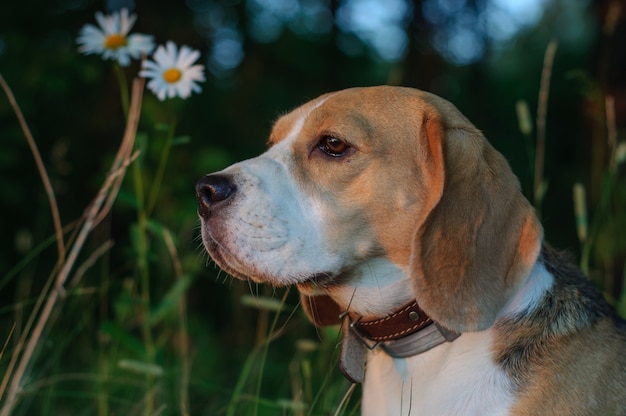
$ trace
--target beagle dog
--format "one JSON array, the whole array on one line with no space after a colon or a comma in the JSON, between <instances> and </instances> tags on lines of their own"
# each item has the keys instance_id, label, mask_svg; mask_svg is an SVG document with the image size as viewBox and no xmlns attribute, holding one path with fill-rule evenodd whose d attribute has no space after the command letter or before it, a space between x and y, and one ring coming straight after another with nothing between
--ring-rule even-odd
<instances>
[{"instance_id":1,"label":"beagle dog","mask_svg":"<svg viewBox=\"0 0 626 416\"><path fill-rule=\"evenodd\" d=\"M451 103L432 94L408 88L381 86L349 89L323 95L282 116L273 126L267 152L200 179L196 187L202 238L207 251L221 268L235 277L278 286L296 285L306 314L316 325L344 325L340 366L350 381L363 382L362 415L626 415L626 328L588 280L559 253L544 244L542 227L505 159Z\"/></svg>"}]
</instances>

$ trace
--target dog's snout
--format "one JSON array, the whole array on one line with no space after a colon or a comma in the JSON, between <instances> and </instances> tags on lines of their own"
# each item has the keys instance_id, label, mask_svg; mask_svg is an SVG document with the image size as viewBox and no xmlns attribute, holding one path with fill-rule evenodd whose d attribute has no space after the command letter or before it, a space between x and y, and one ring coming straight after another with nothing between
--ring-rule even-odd
<instances>
[{"instance_id":1,"label":"dog's snout","mask_svg":"<svg viewBox=\"0 0 626 416\"><path fill-rule=\"evenodd\" d=\"M199 210L200 214L204 216L208 215L208 210L216 204L220 202L228 200L235 191L236 187L232 180L229 176L213 174L205 176L196 183L196 195L198 202Z\"/></svg>"}]
</instances>

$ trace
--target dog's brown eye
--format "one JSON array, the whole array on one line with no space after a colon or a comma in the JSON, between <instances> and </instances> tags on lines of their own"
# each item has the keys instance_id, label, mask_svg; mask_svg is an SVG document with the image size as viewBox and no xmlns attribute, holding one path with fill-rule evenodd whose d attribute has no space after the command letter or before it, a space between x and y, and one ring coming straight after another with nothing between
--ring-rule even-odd
<instances>
[{"instance_id":1,"label":"dog's brown eye","mask_svg":"<svg viewBox=\"0 0 626 416\"><path fill-rule=\"evenodd\" d=\"M335 137L329 136L324 136L318 144L318 148L325 153L331 156L335 157L339 157L344 156L351 146L345 142Z\"/></svg>"}]
</instances>

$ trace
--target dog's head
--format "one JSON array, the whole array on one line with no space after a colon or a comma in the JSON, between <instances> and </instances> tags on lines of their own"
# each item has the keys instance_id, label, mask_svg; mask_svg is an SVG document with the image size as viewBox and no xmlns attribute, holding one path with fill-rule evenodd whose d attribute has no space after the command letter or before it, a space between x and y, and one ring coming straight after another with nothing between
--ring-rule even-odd
<instances>
[{"instance_id":1,"label":"dog's head","mask_svg":"<svg viewBox=\"0 0 626 416\"><path fill-rule=\"evenodd\" d=\"M350 289L356 297L362 275L377 262L399 270L413 289L397 295L415 298L426 313L444 327L461 332L489 327L538 257L543 232L529 203L521 194L519 184L504 158L489 145L481 133L450 103L431 94L407 88L375 87L350 89L318 97L279 119L273 127L266 153L203 178L196 184L204 245L217 264L233 276L276 285L297 285L303 297L303 306L315 324L337 323L340 310L349 306L336 301ZM374 305L370 312L381 313Z\"/></svg>"}]
</instances>

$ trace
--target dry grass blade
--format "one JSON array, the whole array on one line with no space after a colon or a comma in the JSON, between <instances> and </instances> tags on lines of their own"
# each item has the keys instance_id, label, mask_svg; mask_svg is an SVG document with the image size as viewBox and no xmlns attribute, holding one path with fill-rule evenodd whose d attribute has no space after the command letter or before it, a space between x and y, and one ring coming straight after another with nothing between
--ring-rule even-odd
<instances>
[{"instance_id":1,"label":"dry grass blade","mask_svg":"<svg viewBox=\"0 0 626 416\"><path fill-rule=\"evenodd\" d=\"M130 156L134 145L134 141L139 120L141 105L141 100L136 101L131 99L131 103L126 128L123 139L110 170L110 177L116 171L123 169L131 163L130 159L134 159L136 155ZM106 216L110 210L116 198L122 183L124 175L119 175L112 185L111 190L102 210L98 215L94 222L94 227L100 223ZM135 80L132 86L132 97L138 96L142 96L145 80L141 78Z\"/></svg>"},{"instance_id":2,"label":"dry grass blade","mask_svg":"<svg viewBox=\"0 0 626 416\"><path fill-rule=\"evenodd\" d=\"M92 267L98 259L113 247L113 240L107 240L95 250L93 252L83 263L77 270L73 278L67 286L69 291L76 287L88 269Z\"/></svg>"},{"instance_id":3,"label":"dry grass blade","mask_svg":"<svg viewBox=\"0 0 626 416\"><path fill-rule=\"evenodd\" d=\"M338 406L334 415L339 416L341 411L347 404L354 392L358 384L354 383L353 383L346 392Z\"/></svg>"},{"instance_id":4,"label":"dry grass blade","mask_svg":"<svg viewBox=\"0 0 626 416\"><path fill-rule=\"evenodd\" d=\"M42 180L49 201L57 242L57 246L59 261L61 267L65 258L65 246L63 238L63 233L60 216L53 187L52 186L44 164L35 141L18 104L9 86L2 75L0 73L0 83L14 111L24 133Z\"/></svg>"},{"instance_id":5,"label":"dry grass blade","mask_svg":"<svg viewBox=\"0 0 626 416\"><path fill-rule=\"evenodd\" d=\"M107 212L111 205L103 205L112 188L113 184L122 177L132 158L126 157L129 152L120 150L131 148L135 136L140 114L142 97L145 80L139 78L134 80L131 101L131 107L123 140L109 175L95 198L86 210L85 219L64 263L57 276L53 287L49 294L45 304L35 326L32 331L13 374L3 406L0 410L0 416L9 416L15 405L21 389L22 378L38 344L45 327L60 296L64 291L63 287L86 240L96 223L96 219L102 216L103 212Z\"/></svg>"},{"instance_id":6,"label":"dry grass blade","mask_svg":"<svg viewBox=\"0 0 626 416\"><path fill-rule=\"evenodd\" d=\"M10 340L14 332L16 325L16 323L14 322L8 335L3 346L2 350L0 350L0 359L2 359L2 358Z\"/></svg>"}]
</instances>

